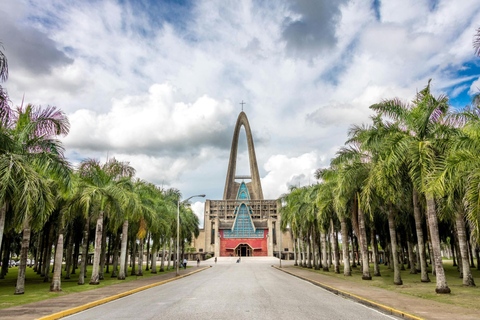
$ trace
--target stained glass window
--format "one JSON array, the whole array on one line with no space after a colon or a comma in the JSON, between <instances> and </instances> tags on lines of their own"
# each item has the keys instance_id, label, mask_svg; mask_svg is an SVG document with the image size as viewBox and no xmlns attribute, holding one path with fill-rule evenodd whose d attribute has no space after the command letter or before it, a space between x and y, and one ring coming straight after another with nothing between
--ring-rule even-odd
<instances>
[{"instance_id":1,"label":"stained glass window","mask_svg":"<svg viewBox=\"0 0 480 320\"><path fill-rule=\"evenodd\" d=\"M224 238L263 238L264 234L264 230L254 230L253 223L250 216L249 210L246 205L242 203L236 213L237 215L234 226L232 230L224 230Z\"/></svg>"}]
</instances>

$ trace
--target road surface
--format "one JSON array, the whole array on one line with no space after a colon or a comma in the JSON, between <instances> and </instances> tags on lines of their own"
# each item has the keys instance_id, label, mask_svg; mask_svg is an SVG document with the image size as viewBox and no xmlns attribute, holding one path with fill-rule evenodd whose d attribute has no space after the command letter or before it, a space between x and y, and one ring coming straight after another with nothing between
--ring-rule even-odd
<instances>
[{"instance_id":1,"label":"road surface","mask_svg":"<svg viewBox=\"0 0 480 320\"><path fill-rule=\"evenodd\" d=\"M65 318L78 320L83 319L186 319L293 319L366 319L370 320L383 319L397 319L333 294L307 282L272 268L272 264L278 264L278 259L270 258L243 258L241 263L235 263L235 258L221 258L216 265L212 259L208 262L202 262L202 265L211 264L212 268L190 276L134 294Z\"/></svg>"}]
</instances>

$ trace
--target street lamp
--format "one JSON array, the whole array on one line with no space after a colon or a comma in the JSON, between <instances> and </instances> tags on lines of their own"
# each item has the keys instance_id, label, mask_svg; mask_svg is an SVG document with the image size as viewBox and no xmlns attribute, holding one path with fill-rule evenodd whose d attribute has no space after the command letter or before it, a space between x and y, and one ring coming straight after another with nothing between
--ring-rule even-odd
<instances>
[{"instance_id":1,"label":"street lamp","mask_svg":"<svg viewBox=\"0 0 480 320\"><path fill-rule=\"evenodd\" d=\"M205 195L203 194L201 195L195 195L188 198L183 201L180 201L180 196L177 203L177 242L176 267L176 276L179 276L179 233L179 210L181 202L182 204L186 202L192 198L197 197L205 197Z\"/></svg>"}]
</instances>

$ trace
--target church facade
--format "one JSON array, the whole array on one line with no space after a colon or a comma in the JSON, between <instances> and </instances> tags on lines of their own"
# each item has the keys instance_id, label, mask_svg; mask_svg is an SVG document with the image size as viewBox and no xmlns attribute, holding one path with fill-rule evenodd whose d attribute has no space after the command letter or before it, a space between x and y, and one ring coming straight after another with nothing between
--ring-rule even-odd
<instances>
[{"instance_id":1,"label":"church facade","mask_svg":"<svg viewBox=\"0 0 480 320\"><path fill-rule=\"evenodd\" d=\"M242 111L238 117L234 133L224 191L223 200L206 200L204 212L204 228L200 231L200 235L191 244L200 252L217 257L230 256L281 256L288 259L293 255L293 244L290 232L280 232L281 217L279 211L280 205L277 200L264 199L250 126L246 114ZM236 175L236 166L239 135L242 126L245 128L249 159L250 175L244 176Z\"/></svg>"}]
</instances>

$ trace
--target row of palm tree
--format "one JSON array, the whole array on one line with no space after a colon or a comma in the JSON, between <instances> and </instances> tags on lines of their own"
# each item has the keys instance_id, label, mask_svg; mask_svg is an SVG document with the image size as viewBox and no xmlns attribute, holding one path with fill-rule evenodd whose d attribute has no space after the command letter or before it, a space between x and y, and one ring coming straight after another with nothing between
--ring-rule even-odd
<instances>
[{"instance_id":1,"label":"row of palm tree","mask_svg":"<svg viewBox=\"0 0 480 320\"><path fill-rule=\"evenodd\" d=\"M104 278L104 273L108 271L112 260L112 275L125 280L128 264L128 247L130 247L132 271L135 272L136 257L138 252L137 275L143 275L144 244L147 246L147 270L157 273L156 263L158 252L163 248L160 272L165 270L166 247L172 252L171 244L175 243L177 203L182 195L178 190L160 188L151 183L135 178L135 169L128 163L112 158L103 163L95 159L85 159L75 169L66 159L60 137L68 134L70 125L67 117L62 111L54 107L45 108L29 105L11 109L6 92L1 89L0 116L0 261L2 261L1 278L8 272L8 263L12 252L19 248L20 259L15 294L23 294L25 290L25 275L28 262L45 281L50 281L50 261L53 253L54 261L50 290L54 292L61 291L62 271L67 279L80 268L78 284L84 284L91 243L93 241L93 268L89 283L94 285ZM193 236L198 236L198 218L187 204L182 204L180 212L182 249L190 242ZM6 58L0 50L0 80L6 80L8 73ZM168 270L172 256L168 254Z\"/></svg>"},{"instance_id":2,"label":"row of palm tree","mask_svg":"<svg viewBox=\"0 0 480 320\"><path fill-rule=\"evenodd\" d=\"M371 280L369 260L374 262L374 276L380 276L378 265L378 241L390 257L386 256L394 270L394 284L402 285L400 270L407 258L412 273L420 272L422 282L429 282L426 251L428 250L436 279L436 293L450 293L442 262L442 241L444 246L450 241L454 247L464 286L475 286L471 271L475 251L478 260L480 230L480 107L477 96L473 105L459 111L451 110L446 95L435 97L430 91L430 80L426 87L418 93L411 103L404 103L398 98L383 101L370 107L374 114L370 124L352 126L349 131L349 138L326 169L319 169L316 173L319 183L310 187L294 188L281 198L283 205L282 228L290 227L296 244L297 252L302 252L308 261L303 265L321 267L326 271L331 264L327 262L326 235L331 233L335 271L339 273L338 250L338 234L340 230L343 253L344 276L351 276L351 270L349 249L358 250L361 257L362 279Z\"/></svg>"}]
</instances>

